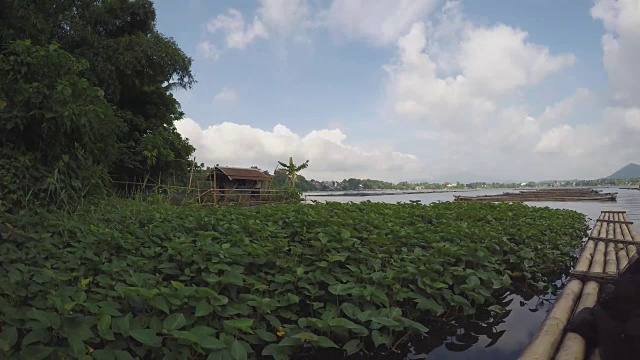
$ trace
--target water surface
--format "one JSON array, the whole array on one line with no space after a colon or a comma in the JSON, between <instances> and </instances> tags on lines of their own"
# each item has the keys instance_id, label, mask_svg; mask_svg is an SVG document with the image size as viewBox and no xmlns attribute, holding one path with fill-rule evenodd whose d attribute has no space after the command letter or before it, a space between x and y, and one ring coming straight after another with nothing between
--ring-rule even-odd
<instances>
[{"instance_id":1,"label":"water surface","mask_svg":"<svg viewBox=\"0 0 640 360\"><path fill-rule=\"evenodd\" d=\"M551 294L545 294L525 300L520 296L513 294L504 299L513 301L507 308L511 313L499 324L485 324L468 319L464 319L458 324L443 325L442 331L431 330L428 338L414 340L410 349L404 351L399 358L412 359L492 359L497 360L516 359L535 333L553 304L555 297ZM528 205L574 210L583 213L590 219L596 219L603 210L621 210L626 211L636 230L640 233L638 226L640 219L640 191L614 188L599 188L604 192L618 192L618 202L532 202ZM442 201L452 201L454 195L483 195L500 194L514 189L487 189L474 192L457 192L418 194L353 197L315 197L311 194L307 194L307 200L350 202L368 201L394 203L418 200L425 204ZM486 336L481 334L484 328L480 325L488 325L500 334L497 340L495 335ZM563 276L559 273L556 283L559 287L563 286Z\"/></svg>"}]
</instances>

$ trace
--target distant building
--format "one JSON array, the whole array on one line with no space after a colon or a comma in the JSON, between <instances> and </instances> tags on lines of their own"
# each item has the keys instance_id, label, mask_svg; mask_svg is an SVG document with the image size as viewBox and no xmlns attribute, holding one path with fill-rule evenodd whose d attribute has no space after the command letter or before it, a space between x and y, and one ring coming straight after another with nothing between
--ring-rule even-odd
<instances>
[{"instance_id":1,"label":"distant building","mask_svg":"<svg viewBox=\"0 0 640 360\"><path fill-rule=\"evenodd\" d=\"M262 189L266 189L270 178L258 169L252 169L228 167L222 167L216 166L208 178L211 181L215 181L215 189L252 189L260 191Z\"/></svg>"}]
</instances>

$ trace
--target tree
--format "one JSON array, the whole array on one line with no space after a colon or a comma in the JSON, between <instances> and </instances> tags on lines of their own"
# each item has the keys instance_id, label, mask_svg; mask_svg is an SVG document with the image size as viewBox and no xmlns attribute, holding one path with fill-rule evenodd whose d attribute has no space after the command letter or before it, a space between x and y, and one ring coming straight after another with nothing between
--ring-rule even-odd
<instances>
[{"instance_id":1,"label":"tree","mask_svg":"<svg viewBox=\"0 0 640 360\"><path fill-rule=\"evenodd\" d=\"M289 182L291 188L295 188L297 177L298 179L298 173L303 170L307 168L310 160L307 160L303 163L299 165L295 165L291 156L288 164L280 161L278 162L280 166L282 166L286 171Z\"/></svg>"},{"instance_id":2,"label":"tree","mask_svg":"<svg viewBox=\"0 0 640 360\"><path fill-rule=\"evenodd\" d=\"M159 33L156 28L156 15L152 0L0 0L0 52L6 51L12 42L29 38L34 46L47 46L52 43L56 43L69 54L88 63L79 75L103 91L104 97L113 107L116 116L122 120L117 133L116 159L108 169L113 179L130 181L148 176L156 178L162 173L173 172L188 172L190 165L189 157L195 149L175 130L174 122L183 116L178 102L170 92L177 88L189 89L195 82L190 70L192 61L177 45L174 40Z\"/></svg>"},{"instance_id":3,"label":"tree","mask_svg":"<svg viewBox=\"0 0 640 360\"><path fill-rule=\"evenodd\" d=\"M55 45L35 46L28 41L18 41L11 44L0 56L0 168L0 207L21 207L30 199L66 206L73 205L81 197L102 191L108 178L106 170L115 158L116 133L121 124L113 111L112 106L105 101L102 90L92 86L81 74L87 67L87 63L75 58Z\"/></svg>"}]
</instances>

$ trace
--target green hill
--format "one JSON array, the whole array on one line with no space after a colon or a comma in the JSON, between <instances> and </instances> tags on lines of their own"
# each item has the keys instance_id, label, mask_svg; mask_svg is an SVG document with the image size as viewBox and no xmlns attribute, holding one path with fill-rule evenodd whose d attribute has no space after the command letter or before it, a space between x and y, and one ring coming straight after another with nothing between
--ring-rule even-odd
<instances>
[{"instance_id":1,"label":"green hill","mask_svg":"<svg viewBox=\"0 0 640 360\"><path fill-rule=\"evenodd\" d=\"M608 177L606 178L611 179L623 179L640 178L640 165L634 163L630 163L630 164L622 168L614 173Z\"/></svg>"}]
</instances>

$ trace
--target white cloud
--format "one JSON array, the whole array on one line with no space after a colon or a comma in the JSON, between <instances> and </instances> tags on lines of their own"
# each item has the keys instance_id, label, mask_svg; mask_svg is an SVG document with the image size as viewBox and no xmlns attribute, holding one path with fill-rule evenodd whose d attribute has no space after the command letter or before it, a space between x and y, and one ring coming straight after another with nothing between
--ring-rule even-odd
<instances>
[{"instance_id":1,"label":"white cloud","mask_svg":"<svg viewBox=\"0 0 640 360\"><path fill-rule=\"evenodd\" d=\"M552 124L558 121L568 118L574 111L577 106L593 99L593 95L587 88L578 88L574 94L553 105L547 106L539 118L540 121L545 124Z\"/></svg>"},{"instance_id":2,"label":"white cloud","mask_svg":"<svg viewBox=\"0 0 640 360\"><path fill-rule=\"evenodd\" d=\"M475 27L467 31L461 45L461 52L458 59L462 75L469 80L471 86L475 91L501 95L520 87L534 85L549 75L569 66L575 62L575 56L571 54L551 55L548 48L528 42L527 41L528 34L520 30L501 24L489 28Z\"/></svg>"},{"instance_id":3,"label":"white cloud","mask_svg":"<svg viewBox=\"0 0 640 360\"><path fill-rule=\"evenodd\" d=\"M223 102L234 102L238 99L238 95L236 91L237 90L224 88L223 90L214 96L214 100L216 101Z\"/></svg>"},{"instance_id":4,"label":"white cloud","mask_svg":"<svg viewBox=\"0 0 640 360\"><path fill-rule=\"evenodd\" d=\"M413 119L415 126L421 128L416 137L428 140L437 153L431 163L425 165L436 178L457 171L449 165L455 163L458 168L484 178L519 180L553 178L558 175L559 167L547 168L538 165L546 155L562 153L552 161L563 165L562 170L570 170L571 157L578 156L584 146L568 150L562 141L573 144L577 134L590 134L594 131L589 127L574 129L565 124L578 106L593 96L587 89L580 89L535 115L528 104L521 102L515 94L535 86L554 74L573 65L576 60L574 54L554 54L548 47L530 42L525 31L502 24L478 25L465 18L459 2L447 2L432 23L415 22L409 31L397 41L397 54L391 63L384 67L388 74L387 88L388 108L397 119Z\"/></svg>"},{"instance_id":5,"label":"white cloud","mask_svg":"<svg viewBox=\"0 0 640 360\"><path fill-rule=\"evenodd\" d=\"M491 27L475 26L460 15L460 6L456 3L447 3L437 24L414 23L409 32L397 41L398 53L396 60L385 68L389 74L388 91L392 109L402 117L423 120L430 124L448 128L483 124L489 116L498 110L498 105L502 97L512 91L534 85L549 75L573 64L576 58L571 54L552 55L548 48L528 42L526 32L500 24ZM437 43L444 38L460 45L443 48ZM428 46L434 41L437 46ZM441 67L443 63L447 64L446 68ZM454 29L451 24L457 24Z\"/></svg>"},{"instance_id":6,"label":"white cloud","mask_svg":"<svg viewBox=\"0 0 640 360\"><path fill-rule=\"evenodd\" d=\"M178 131L196 147L196 161L211 165L216 164L235 166L250 166L257 165L264 169L272 171L278 161L292 156L297 161L310 160L310 167L303 172L305 176L322 180L334 180L349 177L359 177L384 178L392 180L405 180L410 174L414 174L420 169L420 162L416 156L392 151L367 150L347 144L347 136L341 130L315 130L305 135L300 135L293 132L284 125L278 124L270 131L260 129L249 126L226 122L203 128L192 119L186 118L175 123Z\"/></svg>"},{"instance_id":7,"label":"white cloud","mask_svg":"<svg viewBox=\"0 0 640 360\"><path fill-rule=\"evenodd\" d=\"M242 13L235 9L229 9L227 14L220 14L215 18L208 22L206 28L211 33L215 33L219 31L223 32L225 36L226 44L228 48L243 49L255 40L259 38L268 38L269 36L267 29L261 20L256 16L251 24L246 24Z\"/></svg>"},{"instance_id":8,"label":"white cloud","mask_svg":"<svg viewBox=\"0 0 640 360\"><path fill-rule=\"evenodd\" d=\"M307 0L260 0L260 6L256 12L269 29L273 29L282 35L290 35L297 39L303 39L307 27L311 26L311 22L310 18L311 12Z\"/></svg>"},{"instance_id":9,"label":"white cloud","mask_svg":"<svg viewBox=\"0 0 640 360\"><path fill-rule=\"evenodd\" d=\"M393 44L401 34L405 33L412 23L419 19L424 18L435 6L440 0L397 0L393 1L383 0L334 0L325 16L326 25L333 30L344 34L350 39L363 39L380 46Z\"/></svg>"},{"instance_id":10,"label":"white cloud","mask_svg":"<svg viewBox=\"0 0 640 360\"><path fill-rule=\"evenodd\" d=\"M196 53L200 56L204 57L206 59L211 59L215 61L219 58L219 54L214 44L211 42L207 40L203 40L197 44Z\"/></svg>"},{"instance_id":11,"label":"white cloud","mask_svg":"<svg viewBox=\"0 0 640 360\"><path fill-rule=\"evenodd\" d=\"M606 31L602 38L602 44L604 53L603 60L605 68L608 72L612 99L621 105L627 106L640 104L640 82L636 81L637 65L640 55L640 2L636 0L596 0L591 10L592 17L602 21Z\"/></svg>"},{"instance_id":12,"label":"white cloud","mask_svg":"<svg viewBox=\"0 0 640 360\"><path fill-rule=\"evenodd\" d=\"M566 151L568 147L572 145L571 141L573 130L570 125L564 124L564 125L553 128L543 135L539 143L536 145L535 150L536 152L545 153L556 153Z\"/></svg>"}]
</instances>

